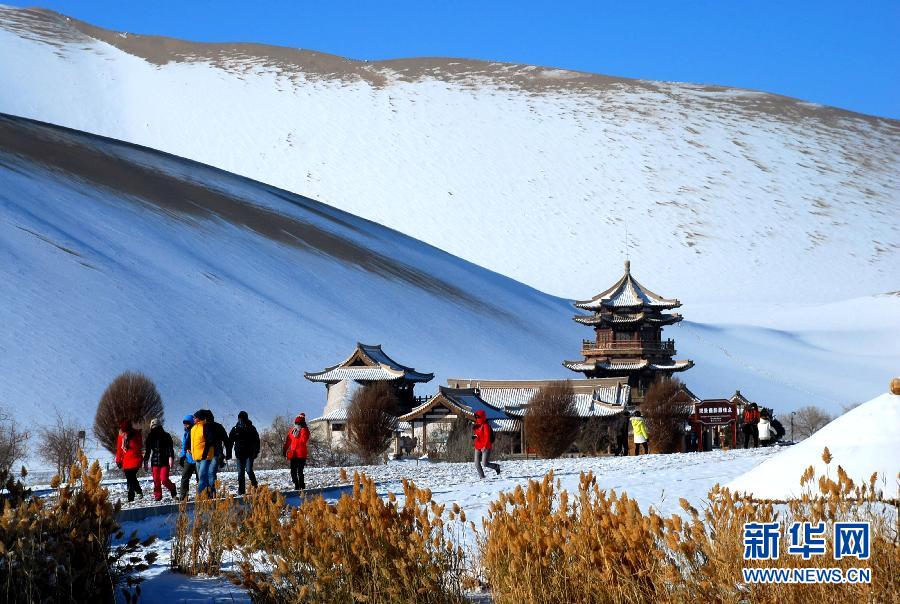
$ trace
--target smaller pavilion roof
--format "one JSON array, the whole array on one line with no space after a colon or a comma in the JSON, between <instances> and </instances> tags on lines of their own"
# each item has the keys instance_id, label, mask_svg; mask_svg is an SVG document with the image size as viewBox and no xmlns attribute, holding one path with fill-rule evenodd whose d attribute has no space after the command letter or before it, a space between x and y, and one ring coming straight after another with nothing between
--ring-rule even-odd
<instances>
[{"instance_id":1,"label":"smaller pavilion roof","mask_svg":"<svg viewBox=\"0 0 900 604\"><path fill-rule=\"evenodd\" d=\"M437 394L398 419L402 422L410 422L423 417L433 408L439 406L444 406L458 416L473 420L476 411L481 410L485 412L488 421L494 430L498 432L519 432L522 426L520 419L509 414L504 410L487 402L480 397L477 390L473 388L451 388L441 386Z\"/></svg>"},{"instance_id":2,"label":"smaller pavilion roof","mask_svg":"<svg viewBox=\"0 0 900 604\"><path fill-rule=\"evenodd\" d=\"M625 261L625 273L612 287L598 294L589 300L575 301L575 306L584 310L597 312L605 308L609 309L630 308L643 308L659 310L680 307L681 303L676 299L667 299L653 292L639 283L630 273L630 261Z\"/></svg>"},{"instance_id":3,"label":"smaller pavilion roof","mask_svg":"<svg viewBox=\"0 0 900 604\"><path fill-rule=\"evenodd\" d=\"M404 380L419 383L429 382L434 377L433 373L418 372L414 368L403 365L395 361L382 350L381 345L370 345L358 343L352 354L342 362L318 372L305 372L304 377L312 382L335 383L345 379L362 382Z\"/></svg>"}]
</instances>

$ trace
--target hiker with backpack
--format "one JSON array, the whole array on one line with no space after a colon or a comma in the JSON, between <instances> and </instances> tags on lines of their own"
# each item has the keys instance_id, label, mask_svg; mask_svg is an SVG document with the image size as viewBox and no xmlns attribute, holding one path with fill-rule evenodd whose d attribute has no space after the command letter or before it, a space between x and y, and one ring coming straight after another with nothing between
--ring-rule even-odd
<instances>
[{"instance_id":1,"label":"hiker with backpack","mask_svg":"<svg viewBox=\"0 0 900 604\"><path fill-rule=\"evenodd\" d=\"M145 471L150 465L154 488L154 499L159 502L162 498L162 485L167 488L172 498L176 498L177 494L175 486L169 478L170 473L174 460L174 448L172 436L163 428L159 419L153 418L150 424L150 430L147 437L144 464Z\"/></svg>"},{"instance_id":2,"label":"hiker with backpack","mask_svg":"<svg viewBox=\"0 0 900 604\"><path fill-rule=\"evenodd\" d=\"M212 471L214 462L215 450L211 445L212 441L211 427L207 420L209 412L203 408L194 413L194 422L190 432L190 446L191 454L196 463L196 469L198 477L198 496L205 492L210 496L214 495L214 475Z\"/></svg>"},{"instance_id":3,"label":"hiker with backpack","mask_svg":"<svg viewBox=\"0 0 900 604\"><path fill-rule=\"evenodd\" d=\"M228 435L229 443L229 448L227 457L230 458L233 452L237 461L238 477L238 495L245 495L245 473L249 479L252 486L257 488L257 482L253 468L253 464L260 451L260 439L257 429L250 420L246 411L239 411L237 422Z\"/></svg>"},{"instance_id":4,"label":"hiker with backpack","mask_svg":"<svg viewBox=\"0 0 900 604\"><path fill-rule=\"evenodd\" d=\"M137 479L137 474L141 467L143 450L142 433L134 428L130 420L122 420L119 424L120 429L117 436L115 462L118 468L124 472L126 478L129 502L134 501L136 495L141 498L143 497L142 489Z\"/></svg>"},{"instance_id":5,"label":"hiker with backpack","mask_svg":"<svg viewBox=\"0 0 900 604\"><path fill-rule=\"evenodd\" d=\"M310 431L306 424L305 413L301 413L295 418L294 425L288 432L283 449L283 453L290 463L291 478L296 490L305 490L304 470L308 455L308 444L310 437Z\"/></svg>"},{"instance_id":6,"label":"hiker with backpack","mask_svg":"<svg viewBox=\"0 0 900 604\"><path fill-rule=\"evenodd\" d=\"M190 481L192 475L197 475L199 481L199 475L197 472L197 466L191 452L191 429L194 423L194 416L189 414L183 418L183 425L184 431L182 436L181 453L180 451L179 464L182 469L180 484L180 500L186 499Z\"/></svg>"},{"instance_id":7,"label":"hiker with backpack","mask_svg":"<svg viewBox=\"0 0 900 604\"><path fill-rule=\"evenodd\" d=\"M756 403L752 403L743 411L743 423L742 430L744 438L744 449L748 448L751 437L754 442L754 448L759 447L759 429L760 413Z\"/></svg>"},{"instance_id":8,"label":"hiker with backpack","mask_svg":"<svg viewBox=\"0 0 900 604\"><path fill-rule=\"evenodd\" d=\"M473 429L474 459L475 467L480 478L485 478L482 465L495 470L498 476L501 472L499 464L490 461L490 456L495 436L493 429L487 421L485 410L480 409L475 412L475 423Z\"/></svg>"}]
</instances>

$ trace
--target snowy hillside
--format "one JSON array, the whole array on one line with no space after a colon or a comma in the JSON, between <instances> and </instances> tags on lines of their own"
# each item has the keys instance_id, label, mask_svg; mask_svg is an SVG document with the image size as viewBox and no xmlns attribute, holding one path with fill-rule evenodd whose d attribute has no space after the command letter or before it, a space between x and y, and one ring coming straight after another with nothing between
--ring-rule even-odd
<instances>
[{"instance_id":1,"label":"snowy hillside","mask_svg":"<svg viewBox=\"0 0 900 604\"><path fill-rule=\"evenodd\" d=\"M562 297L586 298L618 278L627 230L633 264L653 270L653 288L689 303L727 301L810 304L868 296L898 289L900 270L900 124L764 93L711 86L630 80L532 66L445 59L357 62L315 52L250 44L201 44L101 30L51 12L0 8L0 110L161 149L308 196L401 231L475 263Z\"/></svg>"},{"instance_id":2,"label":"snowy hillside","mask_svg":"<svg viewBox=\"0 0 900 604\"><path fill-rule=\"evenodd\" d=\"M887 498L897 498L900 494L900 450L900 396L889 394L882 395L855 408L827 425L806 440L779 453L732 481L728 486L734 490L748 493L758 498L781 499L801 496L805 490L799 485L799 478L809 466L814 466L817 477L828 474L832 479L837 480L837 466L841 466L857 484L867 484L873 472L878 472L876 487ZM821 457L826 446L834 458L829 467ZM817 486L814 482L809 488L817 494Z\"/></svg>"},{"instance_id":3,"label":"snowy hillside","mask_svg":"<svg viewBox=\"0 0 900 604\"><path fill-rule=\"evenodd\" d=\"M448 373L511 376L566 372L560 365L564 350L578 343L579 329L569 319L568 302L546 295L391 230L305 198L185 160L90 136L0 115L0 363L0 403L30 425L56 405L70 413L91 418L102 390L117 373L130 368L144 371L158 381L172 424L185 412L207 404L230 419L243 407L263 424L279 413L319 412L324 402L324 389L303 379L304 370L317 370L345 358L358 340L381 343L393 357L446 379Z\"/></svg>"},{"instance_id":4,"label":"snowy hillside","mask_svg":"<svg viewBox=\"0 0 900 604\"><path fill-rule=\"evenodd\" d=\"M381 226L296 195L182 159L85 134L0 115L0 369L0 403L29 425L51 414L54 405L89 422L103 389L116 373L129 368L144 370L156 380L165 399L170 422L206 403L229 418L244 407L263 425L276 414L302 410L315 415L324 405L324 389L301 378L304 370L319 370L346 357L357 340L381 343L397 360L437 374L433 382L418 390L425 395L451 377L527 378L574 377L560 362L577 354L585 328L573 323L571 303L542 293ZM865 399L880 391L900 358L900 296L885 296L820 307L744 310L750 324L730 324L709 308L688 308L695 319L667 329L683 355L698 364L684 376L693 391L704 397L726 396L738 387L750 397L785 412L802 404L819 404L839 412L841 404Z\"/></svg>"}]
</instances>

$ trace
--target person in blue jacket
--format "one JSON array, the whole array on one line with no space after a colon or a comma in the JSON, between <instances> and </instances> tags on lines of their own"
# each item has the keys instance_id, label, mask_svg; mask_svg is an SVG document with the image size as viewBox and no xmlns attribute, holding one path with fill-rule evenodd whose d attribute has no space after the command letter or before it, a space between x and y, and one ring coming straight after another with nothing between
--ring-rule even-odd
<instances>
[{"instance_id":1,"label":"person in blue jacket","mask_svg":"<svg viewBox=\"0 0 900 604\"><path fill-rule=\"evenodd\" d=\"M184 431L183 433L179 463L182 469L180 484L180 499L185 500L187 496L191 476L197 474L196 469L196 464L191 452L191 439L190 432L194 422L193 415L189 414L183 418Z\"/></svg>"}]
</instances>

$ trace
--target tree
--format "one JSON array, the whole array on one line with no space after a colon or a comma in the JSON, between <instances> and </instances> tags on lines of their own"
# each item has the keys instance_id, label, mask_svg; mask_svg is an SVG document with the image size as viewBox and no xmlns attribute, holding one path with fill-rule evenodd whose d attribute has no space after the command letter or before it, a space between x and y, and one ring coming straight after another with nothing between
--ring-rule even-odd
<instances>
[{"instance_id":1,"label":"tree","mask_svg":"<svg viewBox=\"0 0 900 604\"><path fill-rule=\"evenodd\" d=\"M49 427L44 427L41 431L41 441L42 455L55 465L57 474L63 482L67 480L69 469L77 460L80 448L79 437L80 428L72 420L64 417L57 408L56 413L55 424Z\"/></svg>"},{"instance_id":2,"label":"tree","mask_svg":"<svg viewBox=\"0 0 900 604\"><path fill-rule=\"evenodd\" d=\"M346 430L348 442L355 453L359 455L366 464L372 463L389 448L399 413L399 401L392 387L387 382L373 382L355 392L348 409Z\"/></svg>"},{"instance_id":3,"label":"tree","mask_svg":"<svg viewBox=\"0 0 900 604\"><path fill-rule=\"evenodd\" d=\"M821 408L811 405L800 408L796 412L794 422L794 429L799 441L809 437L834 419Z\"/></svg>"},{"instance_id":4,"label":"tree","mask_svg":"<svg viewBox=\"0 0 900 604\"><path fill-rule=\"evenodd\" d=\"M27 443L29 436L27 432L19 430L14 419L4 411L0 409L0 485L4 484L13 466L25 458L27 451Z\"/></svg>"},{"instance_id":5,"label":"tree","mask_svg":"<svg viewBox=\"0 0 900 604\"><path fill-rule=\"evenodd\" d=\"M527 442L542 458L556 458L569 450L576 438L582 421L577 412L572 384L568 381L553 382L540 388L533 396L528 405L524 419Z\"/></svg>"},{"instance_id":6,"label":"tree","mask_svg":"<svg viewBox=\"0 0 900 604\"><path fill-rule=\"evenodd\" d=\"M681 451L684 432L684 424L690 414L684 401L678 401L683 385L678 378L664 377L653 382L646 392L644 401L641 405L641 411L646 423L652 444L655 450L660 453L671 453Z\"/></svg>"},{"instance_id":7,"label":"tree","mask_svg":"<svg viewBox=\"0 0 900 604\"><path fill-rule=\"evenodd\" d=\"M93 432L99 443L112 453L115 453L115 445L120 422L124 420L143 428L154 418L164 421L164 409L162 400L153 382L143 374L135 372L126 372L119 375L107 388L100 400L94 421Z\"/></svg>"}]
</instances>

